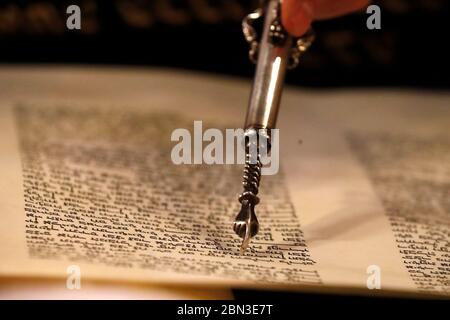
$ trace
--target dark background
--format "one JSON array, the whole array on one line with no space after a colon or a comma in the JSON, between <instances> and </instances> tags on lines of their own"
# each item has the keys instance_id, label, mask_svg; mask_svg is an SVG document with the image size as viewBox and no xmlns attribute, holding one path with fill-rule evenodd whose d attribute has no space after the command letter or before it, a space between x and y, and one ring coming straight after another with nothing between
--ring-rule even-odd
<instances>
[{"instance_id":1,"label":"dark background","mask_svg":"<svg viewBox=\"0 0 450 320\"><path fill-rule=\"evenodd\" d=\"M249 77L253 75L254 67L247 59L247 44L242 36L240 23L243 16L256 7L259 1L245 0L79 0L66 1L30 0L0 0L0 63L57 63L133 65L157 66L187 69ZM369 86L385 86L447 89L450 83L448 65L450 54L448 47L449 0L381 0L372 2L381 6L381 30L367 30L366 24L367 15L364 10L359 13L333 20L316 22L314 26L318 39L304 57L300 67L288 74L287 82L296 85L320 87ZM68 30L65 25L67 16L66 9L69 4L79 4L82 14L81 30Z\"/></svg>"}]
</instances>

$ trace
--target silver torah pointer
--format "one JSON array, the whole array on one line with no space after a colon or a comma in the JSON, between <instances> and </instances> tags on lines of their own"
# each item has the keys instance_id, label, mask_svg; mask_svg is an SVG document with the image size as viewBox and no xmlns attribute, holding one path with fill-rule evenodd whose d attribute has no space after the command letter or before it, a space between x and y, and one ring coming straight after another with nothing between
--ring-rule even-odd
<instances>
[{"instance_id":1,"label":"silver torah pointer","mask_svg":"<svg viewBox=\"0 0 450 320\"><path fill-rule=\"evenodd\" d=\"M250 240L259 232L259 224L255 212L255 207L260 201L258 196L262 165L260 160L261 146L267 146L265 152L270 152L270 130L275 128L282 92L286 70L297 66L301 55L311 44L314 38L312 30L308 31L305 36L295 39L287 33L281 23L281 0L265 0L261 8L250 14L243 21L243 33L250 46L249 56L252 61L256 62L256 70L248 106L245 123L245 151L246 155L243 179L243 191L239 198L241 209L235 219L233 230L243 239L240 251L242 255L249 246ZM252 23L261 17L264 16L264 23L262 36L259 41ZM260 143L261 139L265 139L265 143Z\"/></svg>"}]
</instances>

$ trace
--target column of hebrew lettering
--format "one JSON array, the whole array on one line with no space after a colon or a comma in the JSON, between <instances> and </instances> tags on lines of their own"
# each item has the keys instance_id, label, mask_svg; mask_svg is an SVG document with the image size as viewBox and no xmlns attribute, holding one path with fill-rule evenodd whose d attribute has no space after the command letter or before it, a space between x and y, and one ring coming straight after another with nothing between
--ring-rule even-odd
<instances>
[{"instance_id":1,"label":"column of hebrew lettering","mask_svg":"<svg viewBox=\"0 0 450 320\"><path fill-rule=\"evenodd\" d=\"M423 139L406 136L384 135L363 135L351 134L349 139L354 150L365 167L384 206L392 227L398 249L403 260L404 265L414 283L419 291L439 293L450 293L450 138L439 136L428 139Z\"/></svg>"},{"instance_id":2,"label":"column of hebrew lettering","mask_svg":"<svg viewBox=\"0 0 450 320\"><path fill-rule=\"evenodd\" d=\"M297 217L283 183L283 176L264 177L263 200L259 208L262 229L252 245L252 250L244 256L239 255L240 239L232 232L232 220L238 209L236 194L240 193L241 166L229 165L175 165L171 162L170 153L172 146L170 135L175 128L192 126L192 122L172 115L102 109L98 108L32 107L22 105L15 108L15 115L18 126L23 169L24 211L27 249L31 259L68 261L182 274L205 275L218 278L296 284L320 284L321 280L304 240Z\"/></svg>"}]
</instances>

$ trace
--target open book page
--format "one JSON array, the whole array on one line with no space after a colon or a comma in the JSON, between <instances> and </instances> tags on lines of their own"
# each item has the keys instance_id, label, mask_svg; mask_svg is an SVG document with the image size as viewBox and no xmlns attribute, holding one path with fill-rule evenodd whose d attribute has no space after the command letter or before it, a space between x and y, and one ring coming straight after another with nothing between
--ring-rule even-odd
<instances>
[{"instance_id":1,"label":"open book page","mask_svg":"<svg viewBox=\"0 0 450 320\"><path fill-rule=\"evenodd\" d=\"M0 210L2 217L0 228L0 273L4 276L31 276L66 277L68 266L76 265L85 279L132 281L153 283L276 288L342 292L354 291L371 294L380 286L383 293L408 294L449 294L450 212L449 208L450 154L450 95L379 91L314 92L292 89L285 92L279 122L281 146L280 174L262 177L261 202L257 208L261 229L245 256L239 255L240 240L232 231L232 222L240 206L236 197L241 191L242 165L175 165L171 160L171 133L178 128L193 130L193 120L202 120L204 128L237 128L242 123L250 87L248 82L192 74L150 70L3 68L0 72L0 162Z\"/></svg>"}]
</instances>

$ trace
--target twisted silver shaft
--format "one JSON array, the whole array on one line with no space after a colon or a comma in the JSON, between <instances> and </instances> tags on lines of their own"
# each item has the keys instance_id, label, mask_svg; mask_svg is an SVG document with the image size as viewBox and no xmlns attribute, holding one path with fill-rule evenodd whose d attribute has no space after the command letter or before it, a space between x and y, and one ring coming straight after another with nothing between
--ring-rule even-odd
<instances>
[{"instance_id":1,"label":"twisted silver shaft","mask_svg":"<svg viewBox=\"0 0 450 320\"><path fill-rule=\"evenodd\" d=\"M258 195L261 176L262 165L261 160L261 151L268 152L270 148L269 137L267 130L262 130L248 129L245 133L245 146L246 158L243 179L243 192L239 197L239 201L241 204L241 209L236 217L234 225L234 232L243 239L240 251L242 255L249 246L250 239L258 233L259 229L259 223L255 211L255 206L259 203L259 199ZM264 143L260 140L265 139ZM264 147L268 150L263 150Z\"/></svg>"}]
</instances>

